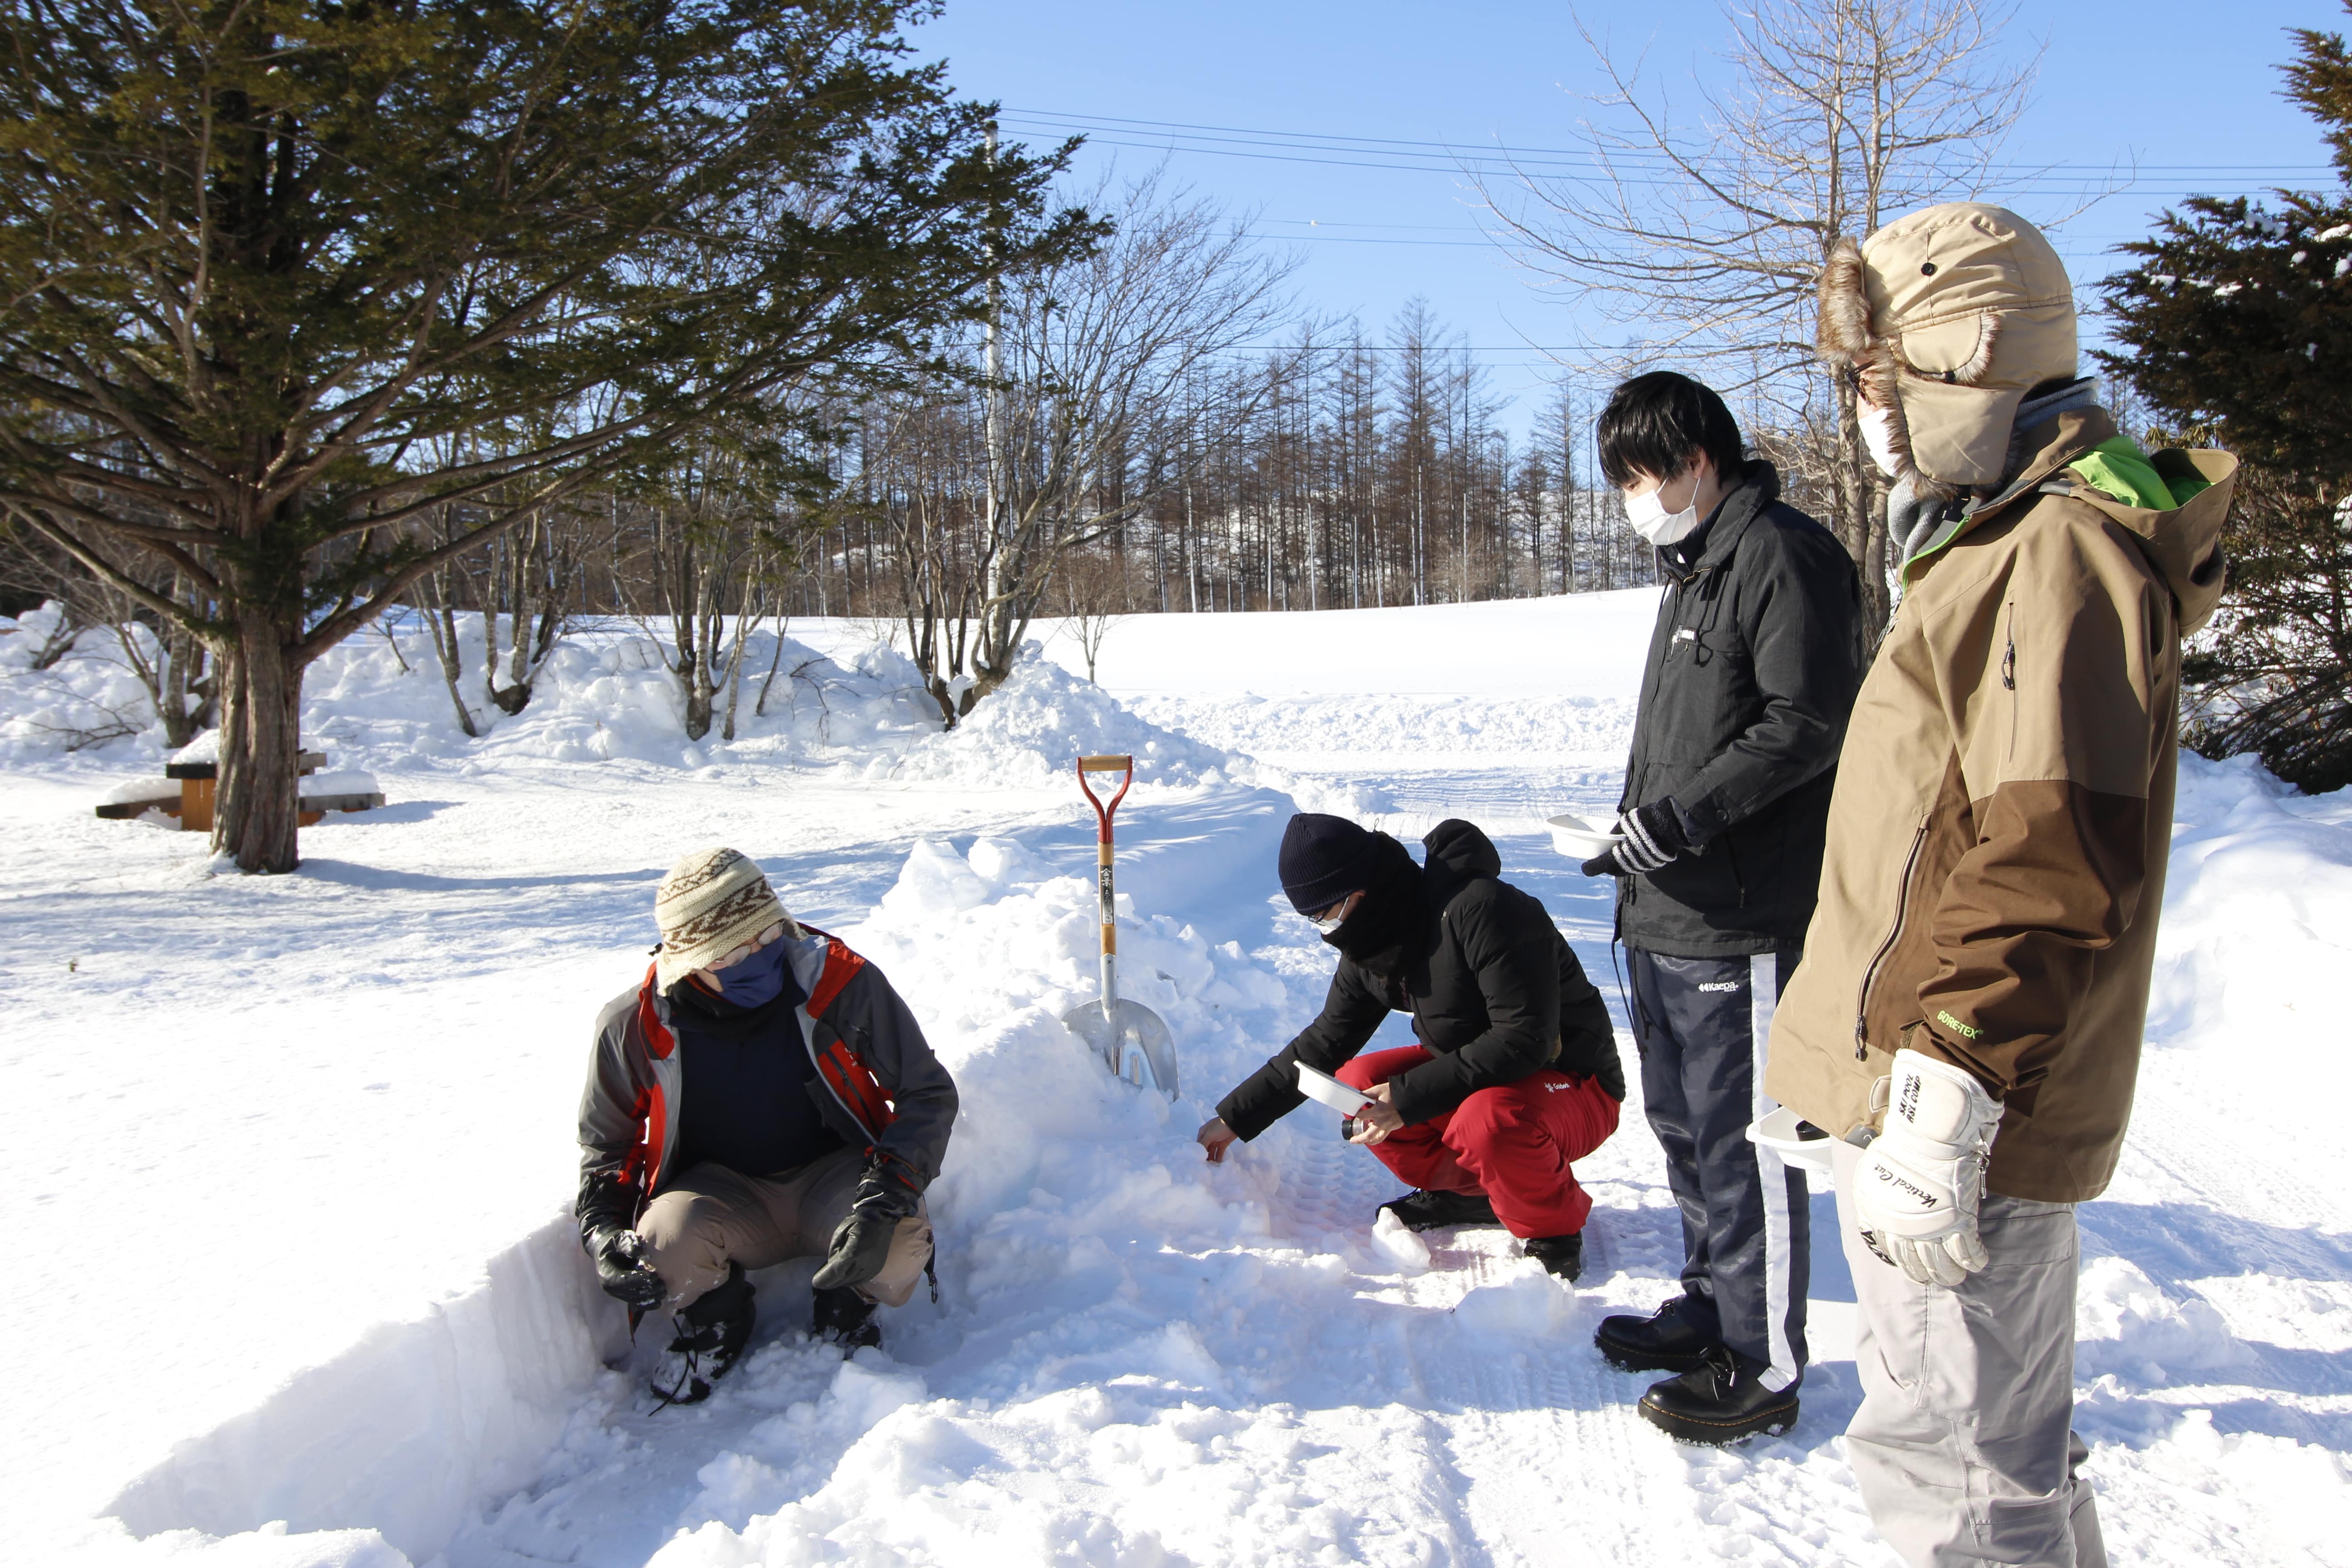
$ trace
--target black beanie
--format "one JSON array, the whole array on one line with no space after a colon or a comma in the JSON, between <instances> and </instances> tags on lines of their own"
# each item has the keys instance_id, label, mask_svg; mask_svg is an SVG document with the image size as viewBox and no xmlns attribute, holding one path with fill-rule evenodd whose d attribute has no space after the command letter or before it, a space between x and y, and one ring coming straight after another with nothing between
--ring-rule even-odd
<instances>
[{"instance_id":1,"label":"black beanie","mask_svg":"<svg viewBox=\"0 0 2352 1568\"><path fill-rule=\"evenodd\" d=\"M1307 813L1292 816L1286 829L1278 857L1278 871L1283 889L1299 913L1313 915L1369 887L1378 867L1378 837L1355 823L1335 816Z\"/></svg>"}]
</instances>

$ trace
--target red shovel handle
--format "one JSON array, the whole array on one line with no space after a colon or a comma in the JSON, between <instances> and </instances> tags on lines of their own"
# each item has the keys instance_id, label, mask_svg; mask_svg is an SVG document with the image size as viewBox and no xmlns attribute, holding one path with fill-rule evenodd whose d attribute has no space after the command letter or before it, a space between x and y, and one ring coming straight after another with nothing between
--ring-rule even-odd
<instances>
[{"instance_id":1,"label":"red shovel handle","mask_svg":"<svg viewBox=\"0 0 2352 1568\"><path fill-rule=\"evenodd\" d=\"M1097 811L1099 824L1099 843L1108 845L1112 840L1111 818L1133 783L1133 755L1081 756L1076 764L1082 789ZM1092 773L1124 772L1124 776L1117 792L1107 803L1095 794L1089 776Z\"/></svg>"}]
</instances>

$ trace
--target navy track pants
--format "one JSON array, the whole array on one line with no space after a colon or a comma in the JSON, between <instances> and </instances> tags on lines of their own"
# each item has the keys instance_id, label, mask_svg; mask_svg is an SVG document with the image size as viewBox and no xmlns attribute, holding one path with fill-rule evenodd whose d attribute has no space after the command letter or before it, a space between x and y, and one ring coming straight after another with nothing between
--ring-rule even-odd
<instances>
[{"instance_id":1,"label":"navy track pants","mask_svg":"<svg viewBox=\"0 0 2352 1568\"><path fill-rule=\"evenodd\" d=\"M1768 1034L1780 985L1797 966L1799 951L1722 958L1682 958L1628 949L1633 1011L1647 1118L1666 1155L1670 1186L1680 1209L1685 1244L1685 1318L1699 1323L1713 1316L1723 1344L1767 1366L1760 1379L1769 1389L1780 1390L1800 1381L1807 1358L1804 1330L1809 1270L1808 1190L1804 1175L1746 1137L1748 1124L1777 1107L1762 1092Z\"/></svg>"}]
</instances>

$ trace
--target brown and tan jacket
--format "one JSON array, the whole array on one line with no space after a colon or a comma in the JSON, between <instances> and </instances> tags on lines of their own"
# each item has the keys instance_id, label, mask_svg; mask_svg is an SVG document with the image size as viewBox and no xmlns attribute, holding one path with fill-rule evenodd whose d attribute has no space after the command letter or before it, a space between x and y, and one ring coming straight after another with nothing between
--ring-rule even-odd
<instances>
[{"instance_id":1,"label":"brown and tan jacket","mask_svg":"<svg viewBox=\"0 0 2352 1568\"><path fill-rule=\"evenodd\" d=\"M2131 1107L2163 888L2174 795L2181 637L2208 618L2222 589L2219 537L2236 461L2219 452L2158 454L2158 472L2212 485L2174 510L2138 510L2089 488L2066 465L2116 433L2106 414L2085 408L2029 431L2025 467L1948 544L1907 564L1906 595L1854 706L1833 794L1817 915L1773 1020L1766 1088L1770 1096L1835 1136L1874 1124L1871 1090L1899 1048L1921 1049L1970 1069L2006 1102L1987 1181L1995 1194L2057 1203L2095 1198L2111 1179Z\"/></svg>"}]
</instances>

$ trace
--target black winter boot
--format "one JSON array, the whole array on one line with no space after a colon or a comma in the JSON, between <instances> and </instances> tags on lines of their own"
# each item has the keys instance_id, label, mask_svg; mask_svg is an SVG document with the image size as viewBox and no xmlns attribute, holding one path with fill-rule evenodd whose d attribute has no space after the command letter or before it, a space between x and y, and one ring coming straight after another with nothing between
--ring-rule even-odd
<instances>
[{"instance_id":1,"label":"black winter boot","mask_svg":"<svg viewBox=\"0 0 2352 1568\"><path fill-rule=\"evenodd\" d=\"M1654 1371L1685 1373L1701 1365L1708 1352L1719 1345L1712 1324L1694 1324L1684 1314L1691 1299L1686 1293L1666 1301L1652 1316L1613 1315L1603 1319L1595 1336L1595 1343L1612 1365L1628 1372Z\"/></svg>"},{"instance_id":2,"label":"black winter boot","mask_svg":"<svg viewBox=\"0 0 2352 1568\"><path fill-rule=\"evenodd\" d=\"M1496 1226L1500 1223L1484 1194L1465 1194L1430 1190L1414 1192L1380 1206L1395 1214L1407 1229L1417 1232L1446 1227Z\"/></svg>"},{"instance_id":3,"label":"black winter boot","mask_svg":"<svg viewBox=\"0 0 2352 1568\"><path fill-rule=\"evenodd\" d=\"M873 1321L875 1304L851 1288L816 1289L813 1293L813 1333L819 1339L841 1345L845 1352L878 1347L881 1342L880 1325Z\"/></svg>"},{"instance_id":4,"label":"black winter boot","mask_svg":"<svg viewBox=\"0 0 2352 1568\"><path fill-rule=\"evenodd\" d=\"M1583 1248L1580 1232L1555 1237L1527 1238L1524 1245L1527 1255L1539 1261L1549 1273L1572 1283L1580 1276L1583 1265Z\"/></svg>"},{"instance_id":5,"label":"black winter boot","mask_svg":"<svg viewBox=\"0 0 2352 1568\"><path fill-rule=\"evenodd\" d=\"M1705 1445L1723 1445L1759 1432L1783 1434L1795 1425L1800 1408L1795 1387L1768 1391L1758 1379L1767 1365L1719 1345L1712 1348L1697 1368L1653 1385L1640 1403L1641 1415L1681 1441Z\"/></svg>"},{"instance_id":6,"label":"black winter boot","mask_svg":"<svg viewBox=\"0 0 2352 1568\"><path fill-rule=\"evenodd\" d=\"M732 1367L749 1343L754 1322L753 1292L740 1263L730 1261L727 1280L705 1293L675 1316L677 1332L652 1380L652 1388L663 1405L698 1404L709 1397L712 1384Z\"/></svg>"}]
</instances>

